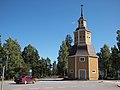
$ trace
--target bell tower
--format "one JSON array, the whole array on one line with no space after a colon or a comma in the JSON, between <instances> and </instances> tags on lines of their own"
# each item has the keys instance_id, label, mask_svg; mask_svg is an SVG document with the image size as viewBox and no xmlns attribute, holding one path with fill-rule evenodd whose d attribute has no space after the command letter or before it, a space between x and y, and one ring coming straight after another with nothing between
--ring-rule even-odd
<instances>
[{"instance_id":1,"label":"bell tower","mask_svg":"<svg viewBox=\"0 0 120 90\"><path fill-rule=\"evenodd\" d=\"M83 16L83 5L81 5L81 16L78 21L78 27L74 33L74 43L75 45L84 44L91 44L91 32L88 30L86 21Z\"/></svg>"},{"instance_id":2,"label":"bell tower","mask_svg":"<svg viewBox=\"0 0 120 90\"><path fill-rule=\"evenodd\" d=\"M86 25L86 21L83 16L83 5L81 5L81 16L78 21L78 28L86 28L87 26Z\"/></svg>"},{"instance_id":3,"label":"bell tower","mask_svg":"<svg viewBox=\"0 0 120 90\"><path fill-rule=\"evenodd\" d=\"M81 5L81 15L78 21L78 26L74 32L74 44L71 48L69 52L68 61L68 78L73 79L79 79L83 80L87 79L92 80L98 80L98 57L95 52L94 48L91 41L91 32L87 27L87 22L84 17L83 14L83 5Z\"/></svg>"}]
</instances>

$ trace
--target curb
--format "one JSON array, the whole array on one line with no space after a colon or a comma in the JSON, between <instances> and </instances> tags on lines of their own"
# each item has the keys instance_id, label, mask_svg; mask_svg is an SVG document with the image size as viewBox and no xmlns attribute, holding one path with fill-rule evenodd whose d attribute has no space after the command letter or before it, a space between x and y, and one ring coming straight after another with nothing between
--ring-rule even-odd
<instances>
[{"instance_id":1,"label":"curb","mask_svg":"<svg viewBox=\"0 0 120 90\"><path fill-rule=\"evenodd\" d=\"M119 87L120 87L120 83L116 85L118 86Z\"/></svg>"}]
</instances>

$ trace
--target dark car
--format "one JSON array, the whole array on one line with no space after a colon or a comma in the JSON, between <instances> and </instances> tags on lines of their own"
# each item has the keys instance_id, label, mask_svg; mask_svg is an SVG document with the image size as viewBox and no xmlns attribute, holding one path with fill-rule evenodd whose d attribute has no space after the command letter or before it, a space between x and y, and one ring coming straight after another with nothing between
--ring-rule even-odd
<instances>
[{"instance_id":1,"label":"dark car","mask_svg":"<svg viewBox=\"0 0 120 90\"><path fill-rule=\"evenodd\" d=\"M15 78L14 82L15 80L16 84L25 83L23 84L32 83L34 84L35 82L35 78L32 76L25 76L23 75L21 76L17 78Z\"/></svg>"}]
</instances>

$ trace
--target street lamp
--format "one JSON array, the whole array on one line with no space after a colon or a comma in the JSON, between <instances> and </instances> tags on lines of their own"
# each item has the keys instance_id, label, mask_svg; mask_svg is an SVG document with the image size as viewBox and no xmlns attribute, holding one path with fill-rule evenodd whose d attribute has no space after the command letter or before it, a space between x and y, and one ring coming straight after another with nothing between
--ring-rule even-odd
<instances>
[{"instance_id":1,"label":"street lamp","mask_svg":"<svg viewBox=\"0 0 120 90\"><path fill-rule=\"evenodd\" d=\"M118 75L118 81L120 77L120 75L119 77L120 71L120 70L117 71Z\"/></svg>"},{"instance_id":2,"label":"street lamp","mask_svg":"<svg viewBox=\"0 0 120 90\"><path fill-rule=\"evenodd\" d=\"M29 69L30 76L32 76L32 69Z\"/></svg>"}]
</instances>

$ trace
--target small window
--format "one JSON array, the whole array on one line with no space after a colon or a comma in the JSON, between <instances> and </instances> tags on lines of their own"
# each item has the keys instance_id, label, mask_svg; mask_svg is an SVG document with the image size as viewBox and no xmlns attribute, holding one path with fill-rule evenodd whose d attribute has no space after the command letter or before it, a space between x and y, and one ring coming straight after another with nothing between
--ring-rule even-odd
<instances>
[{"instance_id":1,"label":"small window","mask_svg":"<svg viewBox=\"0 0 120 90\"><path fill-rule=\"evenodd\" d=\"M83 21L81 21L81 24L83 24Z\"/></svg>"},{"instance_id":2,"label":"small window","mask_svg":"<svg viewBox=\"0 0 120 90\"><path fill-rule=\"evenodd\" d=\"M85 58L84 57L80 57L80 62L85 62Z\"/></svg>"},{"instance_id":3,"label":"small window","mask_svg":"<svg viewBox=\"0 0 120 90\"><path fill-rule=\"evenodd\" d=\"M73 73L73 69L72 70L71 68L70 73Z\"/></svg>"},{"instance_id":4,"label":"small window","mask_svg":"<svg viewBox=\"0 0 120 90\"><path fill-rule=\"evenodd\" d=\"M92 70L92 73L96 73L96 70Z\"/></svg>"}]
</instances>

